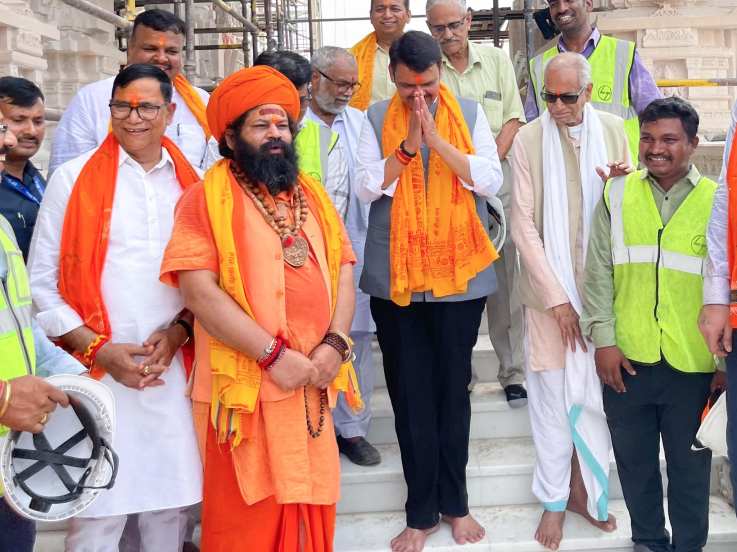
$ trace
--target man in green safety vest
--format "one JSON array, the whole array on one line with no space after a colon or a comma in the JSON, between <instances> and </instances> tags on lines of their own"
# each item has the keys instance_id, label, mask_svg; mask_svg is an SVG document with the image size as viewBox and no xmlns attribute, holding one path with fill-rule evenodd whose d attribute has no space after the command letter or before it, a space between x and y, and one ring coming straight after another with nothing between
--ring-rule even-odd
<instances>
[{"instance_id":1,"label":"man in green safety vest","mask_svg":"<svg viewBox=\"0 0 737 552\"><path fill-rule=\"evenodd\" d=\"M300 172L306 173L323 184L341 218L345 221L348 209L350 190L349 172L345 154L338 134L310 119L305 119L305 114L312 98L311 82L312 78L312 69L309 61L299 54L284 50L261 52L254 65L267 65L284 74L298 90L301 104L299 127L295 140L295 144Z\"/></svg>"},{"instance_id":2,"label":"man in green safety vest","mask_svg":"<svg viewBox=\"0 0 737 552\"><path fill-rule=\"evenodd\" d=\"M581 329L595 344L597 372L604 386L603 400L625 501L630 514L635 552L700 551L707 541L708 528L711 451L692 451L691 447L700 423L700 416L712 388L725 385L723 372L715 372L715 361L699 331L697 322L702 302L703 268L707 256L706 233L717 183L702 176L690 160L698 144L698 115L691 105L677 97L653 101L640 115L640 159L645 168L608 181L592 222L585 276L585 305ZM659 454L661 437L668 469L668 510L673 533L672 546L665 525Z\"/></svg>"},{"instance_id":3,"label":"man in green safety vest","mask_svg":"<svg viewBox=\"0 0 737 552\"><path fill-rule=\"evenodd\" d=\"M62 350L53 345L33 320L30 287L22 255L10 224L4 217L0 217L0 439L4 439L8 429L38 433L42 431L50 413L59 405L66 407L69 403L66 394L36 375L49 375L53 373L83 373L85 368ZM35 523L16 514L5 501L0 498L0 549L16 552L32 552L35 539ZM4 154L16 144L16 138L0 117L0 176L4 168Z\"/></svg>"},{"instance_id":4,"label":"man in green safety vest","mask_svg":"<svg viewBox=\"0 0 737 552\"><path fill-rule=\"evenodd\" d=\"M642 112L651 101L662 97L652 77L639 56L633 42L602 35L598 29L590 23L589 14L593 9L593 0L548 0L550 15L561 34L555 44L550 45L530 61L525 108L525 114L528 122L538 117L547 106L541 99L544 68L548 60L561 52L572 51L580 53L589 60L592 70L593 86L591 104L594 108L620 116L625 122L625 130L629 141L633 165L637 164L639 133L638 114Z\"/></svg>"}]
</instances>

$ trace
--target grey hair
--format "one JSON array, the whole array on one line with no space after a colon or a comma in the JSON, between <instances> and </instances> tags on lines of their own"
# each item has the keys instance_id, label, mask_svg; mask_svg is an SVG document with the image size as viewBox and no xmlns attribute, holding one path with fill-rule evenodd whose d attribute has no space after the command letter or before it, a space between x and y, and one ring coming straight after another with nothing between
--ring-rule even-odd
<instances>
[{"instance_id":1,"label":"grey hair","mask_svg":"<svg viewBox=\"0 0 737 552\"><path fill-rule=\"evenodd\" d=\"M592 83L592 70L589 62L584 56L579 53L573 52L563 52L550 59L545 65L544 75L547 75L548 71L557 70L564 68L572 68L576 70L578 77L578 86L583 87L587 86Z\"/></svg>"},{"instance_id":2,"label":"grey hair","mask_svg":"<svg viewBox=\"0 0 737 552\"><path fill-rule=\"evenodd\" d=\"M426 5L426 14L434 7L437 5L441 5L456 4L460 9L462 13L467 12L467 5L466 0L427 0Z\"/></svg>"},{"instance_id":3,"label":"grey hair","mask_svg":"<svg viewBox=\"0 0 737 552\"><path fill-rule=\"evenodd\" d=\"M334 46L324 46L315 51L311 58L311 66L313 70L326 71L336 62L340 59L350 60L354 64L356 64L356 60L352 53L347 50L346 49Z\"/></svg>"}]
</instances>

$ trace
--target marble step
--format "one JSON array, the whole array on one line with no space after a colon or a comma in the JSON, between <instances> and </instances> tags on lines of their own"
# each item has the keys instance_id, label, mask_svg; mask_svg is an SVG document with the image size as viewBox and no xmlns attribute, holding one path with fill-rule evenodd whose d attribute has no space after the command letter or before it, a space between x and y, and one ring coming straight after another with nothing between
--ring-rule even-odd
<instances>
[{"instance_id":1,"label":"marble step","mask_svg":"<svg viewBox=\"0 0 737 552\"><path fill-rule=\"evenodd\" d=\"M485 439L530 436L529 418L527 408L511 409L508 405L503 391L498 383L486 383L478 383L471 394L472 415L471 426L471 439ZM373 444L386 444L396 442L396 434L394 428L394 416L386 388L376 388L374 392L371 403L373 414L368 439Z\"/></svg>"},{"instance_id":2,"label":"marble step","mask_svg":"<svg viewBox=\"0 0 737 552\"><path fill-rule=\"evenodd\" d=\"M487 537L479 544L459 546L454 543L449 527L443 524L438 532L428 538L425 550L431 552L543 552L544 548L534 540L534 534L541 512L540 506L536 504L516 506L472 508L472 512L487 530ZM335 552L389 552L389 541L402 530L405 524L404 512L398 511L378 513L338 515L335 542ZM571 552L632 552L632 547L629 518L623 499L610 501L610 511L617 517L618 527L615 532L607 534L594 528L577 515L569 514L565 522L564 537L559 550ZM710 506L710 527L709 540L703 552L734 552L737 548L737 519L734 511L723 498L712 496Z\"/></svg>"},{"instance_id":3,"label":"marble step","mask_svg":"<svg viewBox=\"0 0 737 552\"><path fill-rule=\"evenodd\" d=\"M534 446L531 437L516 438L502 438L471 441L469 445L469 459L467 467L467 483L470 507L513 506L537 502L531 490L535 458ZM357 467L341 455L341 500L338 505L338 513L351 514L403 510L406 497L406 488L402 472L401 459L398 444L377 446L382 456L382 464L372 467ZM610 464L610 498L622 499L622 491L613 457ZM714 458L712 473L712 490L716 493L719 488L719 470L724 462L723 458ZM664 458L661 451L661 464L663 480L667 482Z\"/></svg>"},{"instance_id":4,"label":"marble step","mask_svg":"<svg viewBox=\"0 0 737 552\"><path fill-rule=\"evenodd\" d=\"M494 351L488 334L480 334L472 355L472 363L475 374L480 382L496 382L499 368L499 361ZM375 338L372 343L375 372L375 381L374 385L375 389L386 388L386 382L383 368L381 351ZM485 327L485 321L481 325Z\"/></svg>"}]
</instances>

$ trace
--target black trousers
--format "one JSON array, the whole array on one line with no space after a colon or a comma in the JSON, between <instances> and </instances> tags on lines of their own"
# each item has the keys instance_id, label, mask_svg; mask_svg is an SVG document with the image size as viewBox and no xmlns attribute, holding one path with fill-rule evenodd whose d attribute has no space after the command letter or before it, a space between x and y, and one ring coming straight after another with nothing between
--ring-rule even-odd
<instances>
[{"instance_id":1,"label":"black trousers","mask_svg":"<svg viewBox=\"0 0 737 552\"><path fill-rule=\"evenodd\" d=\"M382 352L387 386L395 416L395 425L408 492L406 506L407 526L418 529L431 528L439 522L439 513L460 518L468 514L468 499L466 481L471 410L468 389L471 377L471 354L477 339L485 298L459 302L427 303L421 301L402 308L389 301L371 297L371 311L377 327L377 336Z\"/></svg>"},{"instance_id":2,"label":"black trousers","mask_svg":"<svg viewBox=\"0 0 737 552\"><path fill-rule=\"evenodd\" d=\"M700 416L708 398L712 374L685 374L661 363L654 366L633 365L638 375L632 376L623 371L626 393L618 394L605 385L603 399L625 501L631 517L632 540L649 548L654 552L700 552L707 542L710 484L711 450L696 452L690 450L700 423ZM668 512L673 532L672 547L666 533L659 456L661 436L665 453L668 479Z\"/></svg>"},{"instance_id":3,"label":"black trousers","mask_svg":"<svg viewBox=\"0 0 737 552\"><path fill-rule=\"evenodd\" d=\"M0 496L0 551L15 552L32 552L34 547L36 533L35 522L19 515Z\"/></svg>"}]
</instances>

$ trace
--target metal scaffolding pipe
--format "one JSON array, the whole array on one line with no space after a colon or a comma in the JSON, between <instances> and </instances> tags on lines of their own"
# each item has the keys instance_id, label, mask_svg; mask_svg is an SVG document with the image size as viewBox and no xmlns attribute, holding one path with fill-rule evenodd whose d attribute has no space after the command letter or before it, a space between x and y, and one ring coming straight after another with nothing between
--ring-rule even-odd
<instances>
[{"instance_id":1,"label":"metal scaffolding pipe","mask_svg":"<svg viewBox=\"0 0 737 552\"><path fill-rule=\"evenodd\" d=\"M186 36L184 70L186 76L188 80L193 81L196 71L195 46L194 19L194 0L185 0L185 12Z\"/></svg>"},{"instance_id":2,"label":"metal scaffolding pipe","mask_svg":"<svg viewBox=\"0 0 737 552\"><path fill-rule=\"evenodd\" d=\"M195 28L194 30L195 34L210 34L233 33L240 33L244 31L244 27L243 26L239 27L211 27Z\"/></svg>"},{"instance_id":3,"label":"metal scaffolding pipe","mask_svg":"<svg viewBox=\"0 0 737 552\"><path fill-rule=\"evenodd\" d=\"M121 29L128 30L133 24L129 21L96 5L88 0L61 0L66 4L79 10L92 15L102 20L112 24Z\"/></svg>"},{"instance_id":4,"label":"metal scaffolding pipe","mask_svg":"<svg viewBox=\"0 0 737 552\"><path fill-rule=\"evenodd\" d=\"M737 78L715 78L711 79L662 79L656 81L657 86L662 88L673 87L706 87L729 86L737 86Z\"/></svg>"},{"instance_id":5,"label":"metal scaffolding pipe","mask_svg":"<svg viewBox=\"0 0 737 552\"><path fill-rule=\"evenodd\" d=\"M309 47L309 51L311 57L314 52L314 41L313 18L313 0L307 0L308 19L309 19L308 27Z\"/></svg>"},{"instance_id":6,"label":"metal scaffolding pipe","mask_svg":"<svg viewBox=\"0 0 737 552\"><path fill-rule=\"evenodd\" d=\"M248 40L248 33L245 25L242 30L242 38L241 45L243 53L243 65L246 66L249 64L249 53L250 48ZM247 0L241 0L241 15L246 19L248 19L248 5Z\"/></svg>"},{"instance_id":7,"label":"metal scaffolding pipe","mask_svg":"<svg viewBox=\"0 0 737 552\"><path fill-rule=\"evenodd\" d=\"M264 12L265 28L267 44L267 50L271 51L276 49L275 44L273 38L273 30L271 14L271 0L263 0Z\"/></svg>"},{"instance_id":8,"label":"metal scaffolding pipe","mask_svg":"<svg viewBox=\"0 0 737 552\"><path fill-rule=\"evenodd\" d=\"M258 56L258 36L256 33L252 33L252 49L253 62L254 64ZM251 19L256 21L257 7L257 0L251 0Z\"/></svg>"},{"instance_id":9,"label":"metal scaffolding pipe","mask_svg":"<svg viewBox=\"0 0 737 552\"><path fill-rule=\"evenodd\" d=\"M524 19L526 43L526 54L529 67L530 60L534 57L535 52L534 45L534 29L535 25L533 17L534 7L534 0L524 0Z\"/></svg>"},{"instance_id":10,"label":"metal scaffolding pipe","mask_svg":"<svg viewBox=\"0 0 737 552\"><path fill-rule=\"evenodd\" d=\"M229 44L220 44L200 45L196 45L194 49L197 50L232 50L241 49L242 45L238 43L233 43Z\"/></svg>"},{"instance_id":11,"label":"metal scaffolding pipe","mask_svg":"<svg viewBox=\"0 0 737 552\"><path fill-rule=\"evenodd\" d=\"M246 28L248 32L253 33L258 33L259 29L252 22L247 19L242 15L236 11L222 0L212 0L213 4L220 9L238 21L243 24L244 28Z\"/></svg>"}]
</instances>

